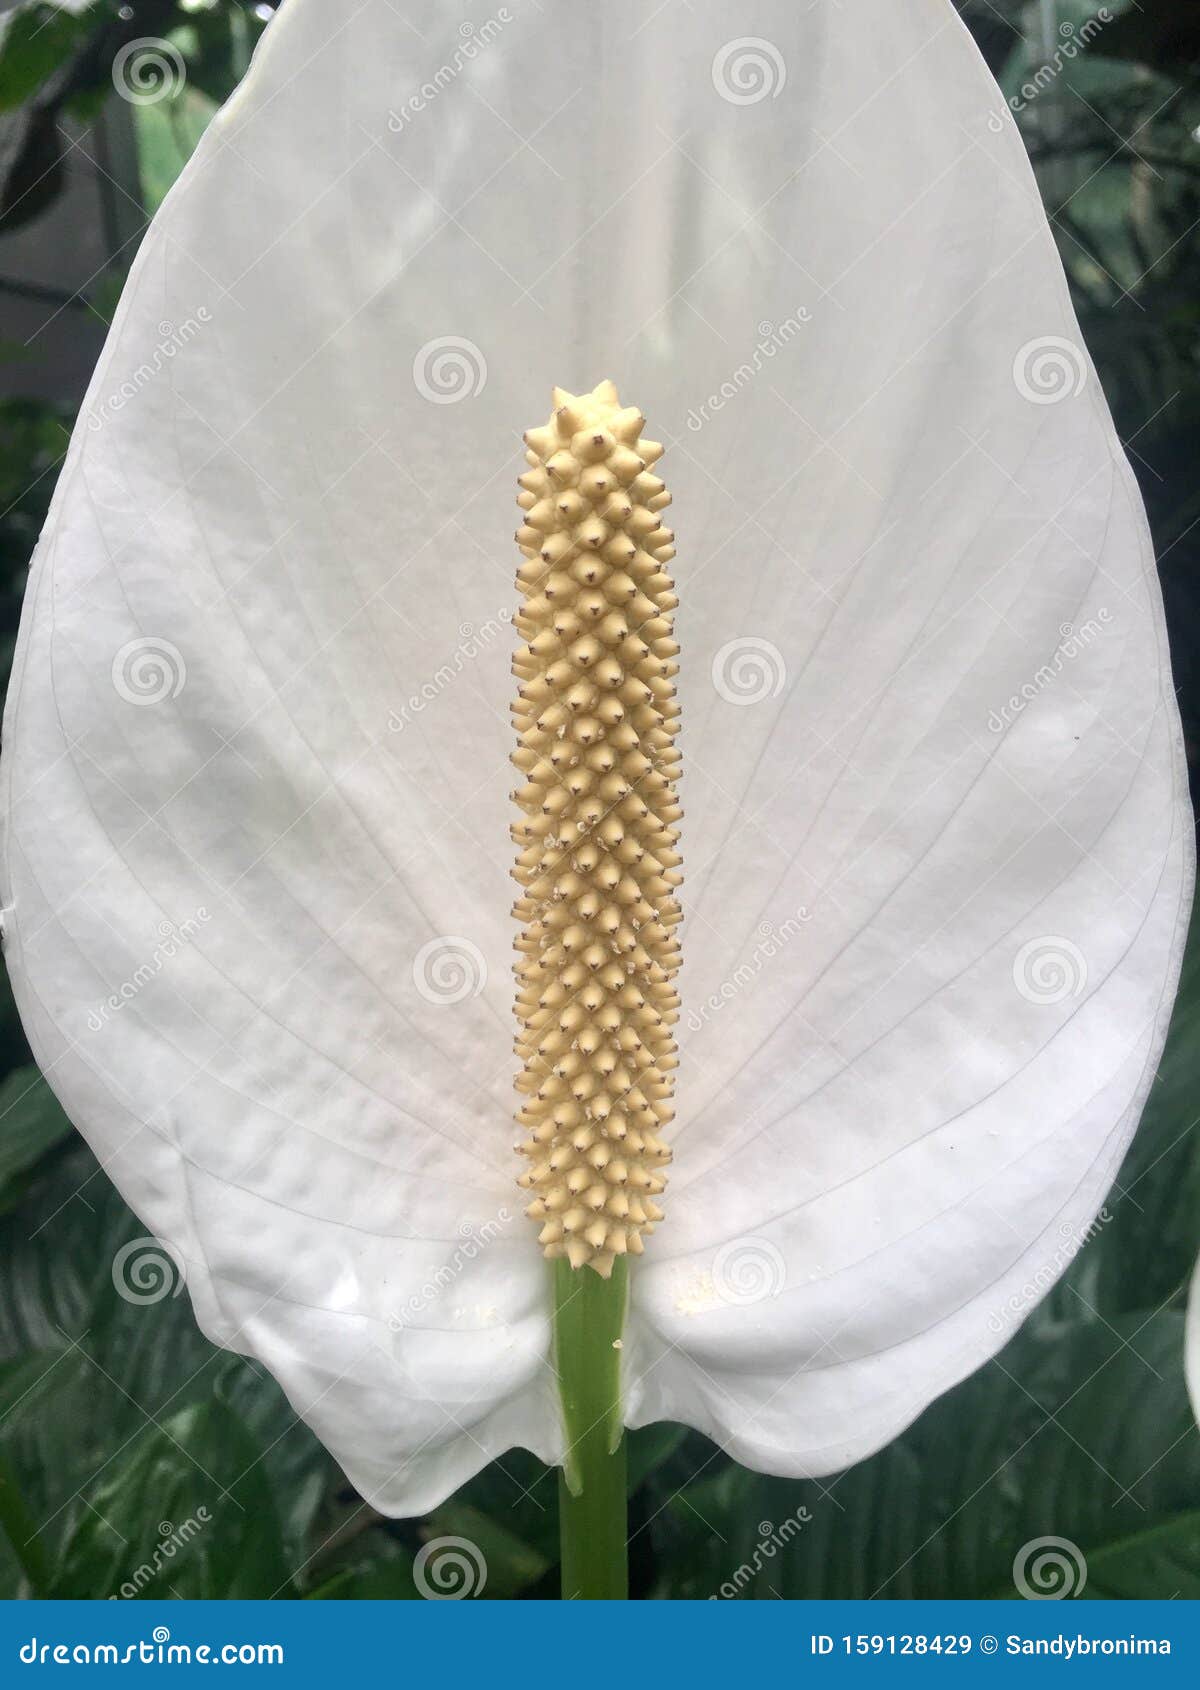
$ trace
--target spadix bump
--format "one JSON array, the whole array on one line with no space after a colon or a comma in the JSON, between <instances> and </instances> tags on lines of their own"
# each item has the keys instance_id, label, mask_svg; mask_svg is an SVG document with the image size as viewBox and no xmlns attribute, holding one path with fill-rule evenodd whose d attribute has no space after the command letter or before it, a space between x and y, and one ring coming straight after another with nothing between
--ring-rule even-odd
<instances>
[{"instance_id":1,"label":"spadix bump","mask_svg":"<svg viewBox=\"0 0 1200 1690\"><path fill-rule=\"evenodd\" d=\"M663 447L640 436L645 419L606 381L581 397L556 388L551 422L526 434L528 472L521 476L518 587L525 596L515 624L526 642L515 655L517 749L512 758L526 782L513 796L525 816L512 830L519 852L517 999L521 1148L532 1164L519 1183L537 1194L528 1209L546 1255L609 1275L618 1256L642 1253L644 1237L662 1217L663 1168L671 1157L659 1131L671 1118L678 998L671 981L679 965L678 855L676 646L673 635L672 535L660 518L671 497L651 469Z\"/></svg>"}]
</instances>

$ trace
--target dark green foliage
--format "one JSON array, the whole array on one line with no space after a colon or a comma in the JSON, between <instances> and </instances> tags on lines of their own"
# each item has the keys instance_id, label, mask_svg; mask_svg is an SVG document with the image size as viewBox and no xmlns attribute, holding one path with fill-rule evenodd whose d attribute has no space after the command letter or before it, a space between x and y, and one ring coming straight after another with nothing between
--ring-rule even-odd
<instances>
[{"instance_id":1,"label":"dark green foliage","mask_svg":"<svg viewBox=\"0 0 1200 1690\"><path fill-rule=\"evenodd\" d=\"M0 232L8 233L39 217L63 193L68 139L64 118L92 118L112 94L114 62L131 42L164 40L177 52L185 69L187 86L218 101L224 98L246 68L252 47L264 24L255 7L240 0L220 0L203 11L188 10L177 0L96 0L75 14L43 0L19 7L0 43L0 113L14 111L16 130L7 143L0 178ZM170 104L184 98L182 85Z\"/></svg>"},{"instance_id":2,"label":"dark green foliage","mask_svg":"<svg viewBox=\"0 0 1200 1690\"><path fill-rule=\"evenodd\" d=\"M905 1434L877 1456L834 1479L792 1483L751 1475L721 1460L684 1483L684 1469L664 1468L651 1483L660 1498L657 1596L956 1598L1013 1596L1013 1559L1024 1544L1047 1535L1069 1539L1087 1558L1089 1597L1200 1596L1200 1442L1183 1389L1180 1314L1167 1311L1112 1323L1079 1321L1062 1330L1027 1330L996 1360L934 1406ZM698 1468L704 1458L696 1449L687 1463Z\"/></svg>"},{"instance_id":3,"label":"dark green foliage","mask_svg":"<svg viewBox=\"0 0 1200 1690\"><path fill-rule=\"evenodd\" d=\"M71 1125L38 1069L31 1065L11 1071L0 1085L0 1119L4 1124L0 1137L0 1213L6 1212L18 1203L53 1149L73 1133Z\"/></svg>"}]
</instances>

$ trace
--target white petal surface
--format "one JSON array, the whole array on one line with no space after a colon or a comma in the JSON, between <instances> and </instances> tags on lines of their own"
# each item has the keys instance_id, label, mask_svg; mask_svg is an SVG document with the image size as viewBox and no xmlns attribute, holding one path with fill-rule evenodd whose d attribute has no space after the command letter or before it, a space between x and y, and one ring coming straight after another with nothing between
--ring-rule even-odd
<instances>
[{"instance_id":1,"label":"white petal surface","mask_svg":"<svg viewBox=\"0 0 1200 1690\"><path fill-rule=\"evenodd\" d=\"M876 1447L1010 1334L1095 1213L1133 1127L1166 1025L1191 874L1180 751L1158 592L1140 502L1082 347L1019 138L948 0L756 5L732 27L728 8L508 4L468 33L438 5L290 0L146 239L86 405L32 577L6 724L6 938L24 1020L52 1083L133 1206L182 1256L199 1319L213 1339L261 1357L372 1502L395 1513L421 1511L510 1444L559 1455L544 1270L512 1182L508 662L518 430L542 419L550 388L613 378L666 441L680 547L686 892L683 1065L668 1215L637 1272L627 1354L630 1420L684 1419L775 1472L828 1472Z\"/></svg>"}]
</instances>

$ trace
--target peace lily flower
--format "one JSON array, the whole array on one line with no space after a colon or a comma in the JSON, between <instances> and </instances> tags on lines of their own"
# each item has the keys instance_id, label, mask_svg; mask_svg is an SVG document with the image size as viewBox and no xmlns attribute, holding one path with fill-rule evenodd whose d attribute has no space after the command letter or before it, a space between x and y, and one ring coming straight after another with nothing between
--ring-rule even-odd
<instances>
[{"instance_id":1,"label":"peace lily flower","mask_svg":"<svg viewBox=\"0 0 1200 1690\"><path fill-rule=\"evenodd\" d=\"M36 1057L111 1178L183 1266L199 1323L215 1342L260 1358L371 1503L391 1514L421 1513L514 1444L558 1464L569 1452L556 1378L594 1351L627 1426L669 1418L703 1430L743 1463L780 1475L824 1475L870 1454L1000 1347L1088 1230L1135 1126L1166 1030L1192 879L1185 780L1157 580L1139 497L1084 350L1020 139L950 0L756 7L751 38L731 38L729 8L540 7L513 0L471 29L432 4L285 2L244 83L212 125L143 243L77 428L30 581L4 735L6 957ZM559 1302L588 1312L552 1341L553 1292L513 1150L511 827L511 787L511 617L553 624L511 587L511 500L522 431L548 400L607 402L609 377L667 447L678 549L678 670L682 883L650 845L684 916L670 1189L616 1314L602 1278L557 1235ZM542 887L540 920L581 889ZM526 996L522 1037L546 1006Z\"/></svg>"}]
</instances>

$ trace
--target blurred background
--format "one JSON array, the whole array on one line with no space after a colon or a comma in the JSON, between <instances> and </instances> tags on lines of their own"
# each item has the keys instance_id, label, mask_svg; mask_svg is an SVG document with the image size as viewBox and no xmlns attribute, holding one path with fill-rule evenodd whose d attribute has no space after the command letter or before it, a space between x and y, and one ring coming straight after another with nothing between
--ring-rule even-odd
<instances>
[{"instance_id":1,"label":"blurred background","mask_svg":"<svg viewBox=\"0 0 1200 1690\"><path fill-rule=\"evenodd\" d=\"M1131 1156L1086 1243L1064 1239L1065 1275L992 1363L941 1401L875 1459L823 1482L789 1483L747 1473L696 1433L658 1425L631 1438L633 1593L650 1598L986 1597L1025 1594L1200 1598L1200 1441L1182 1381L1182 1334L1187 1287L1200 1242L1200 949L1193 944L1166 1054ZM427 1521L386 1522L363 1505L260 1368L213 1349L198 1333L173 1265L117 1197L33 1067L5 982L0 984L0 1596L419 1598L413 1560L428 1541L465 1536L487 1558L487 1597L556 1596L556 1477L519 1452L490 1467ZM1194 765L1200 685L1200 85L1200 7L1194 1L956 0L1000 84L1031 153L1082 325L1149 510L1164 589L1189 756ZM143 230L275 13L271 0L64 0L62 4L0 2L0 651L7 676L27 568L84 391Z\"/></svg>"}]
</instances>

